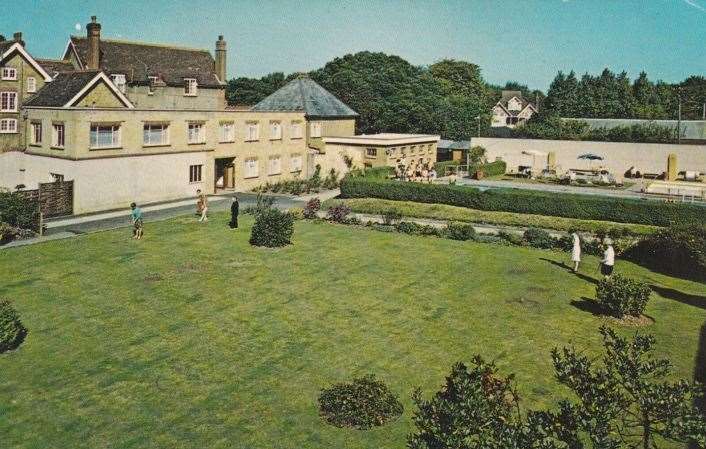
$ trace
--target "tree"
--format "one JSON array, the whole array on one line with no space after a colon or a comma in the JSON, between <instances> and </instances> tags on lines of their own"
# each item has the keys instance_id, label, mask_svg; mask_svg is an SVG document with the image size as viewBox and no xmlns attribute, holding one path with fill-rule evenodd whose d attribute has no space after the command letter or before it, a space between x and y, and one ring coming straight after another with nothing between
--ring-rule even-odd
<instances>
[{"instance_id":1,"label":"tree","mask_svg":"<svg viewBox=\"0 0 706 449\"><path fill-rule=\"evenodd\" d=\"M226 98L229 105L254 105L280 88L293 78L293 74L285 78L284 74L280 72L276 72L267 75L259 79L246 78L244 77L232 79L228 82L226 93Z\"/></svg>"}]
</instances>

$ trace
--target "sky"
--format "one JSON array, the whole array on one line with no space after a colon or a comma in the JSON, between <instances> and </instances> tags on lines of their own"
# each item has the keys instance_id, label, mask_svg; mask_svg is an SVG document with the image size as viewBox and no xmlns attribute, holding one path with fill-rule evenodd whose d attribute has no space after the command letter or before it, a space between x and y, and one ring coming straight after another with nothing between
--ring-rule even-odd
<instances>
[{"instance_id":1,"label":"sky","mask_svg":"<svg viewBox=\"0 0 706 449\"><path fill-rule=\"evenodd\" d=\"M674 83L692 75L706 76L706 0L461 0L457 1L327 0L141 0L11 0L0 16L0 33L10 38L15 31L22 31L29 51L37 57L60 57L71 34L85 35L85 25L94 14L102 25L102 36L107 38L167 43L213 50L218 35L223 34L228 44L228 77L258 77L276 71L287 73L316 69L338 56L365 50L395 54L416 65L429 65L446 57L478 63L486 80L497 85L514 80L545 91L558 70L597 73L606 67L618 72L624 70L634 79L643 69L652 78Z\"/></svg>"}]
</instances>

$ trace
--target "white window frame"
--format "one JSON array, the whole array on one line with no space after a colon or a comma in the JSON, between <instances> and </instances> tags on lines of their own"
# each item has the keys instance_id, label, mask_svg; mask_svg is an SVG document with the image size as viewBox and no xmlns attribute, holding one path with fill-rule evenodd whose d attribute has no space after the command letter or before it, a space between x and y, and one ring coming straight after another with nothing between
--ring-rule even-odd
<instances>
[{"instance_id":1,"label":"white window frame","mask_svg":"<svg viewBox=\"0 0 706 449\"><path fill-rule=\"evenodd\" d=\"M259 162L258 158L254 157L250 157L245 159L243 163L244 167L243 174L245 179L255 178L259 178Z\"/></svg>"},{"instance_id":2,"label":"white window frame","mask_svg":"<svg viewBox=\"0 0 706 449\"><path fill-rule=\"evenodd\" d=\"M196 79L192 78L184 78L184 96L197 96L198 94L198 83Z\"/></svg>"},{"instance_id":3,"label":"white window frame","mask_svg":"<svg viewBox=\"0 0 706 449\"><path fill-rule=\"evenodd\" d=\"M282 126L280 121L271 121L270 124L270 140L282 140Z\"/></svg>"},{"instance_id":4,"label":"white window frame","mask_svg":"<svg viewBox=\"0 0 706 449\"><path fill-rule=\"evenodd\" d=\"M43 125L41 121L31 121L30 124L30 145L41 145L43 140Z\"/></svg>"},{"instance_id":5,"label":"white window frame","mask_svg":"<svg viewBox=\"0 0 706 449\"><path fill-rule=\"evenodd\" d=\"M111 80L121 93L126 93L126 83L127 83L125 74L111 74L110 77Z\"/></svg>"},{"instance_id":6,"label":"white window frame","mask_svg":"<svg viewBox=\"0 0 706 449\"><path fill-rule=\"evenodd\" d=\"M54 148L63 149L65 146L65 135L66 137L65 128L65 123L52 123L52 136L51 147Z\"/></svg>"},{"instance_id":7,"label":"white window frame","mask_svg":"<svg viewBox=\"0 0 706 449\"><path fill-rule=\"evenodd\" d=\"M155 91L154 90L154 84L159 80L159 76L148 76L148 95L153 95Z\"/></svg>"},{"instance_id":8,"label":"white window frame","mask_svg":"<svg viewBox=\"0 0 706 449\"><path fill-rule=\"evenodd\" d=\"M11 118L2 118L0 121L0 134L18 134L18 123L17 119Z\"/></svg>"},{"instance_id":9,"label":"white window frame","mask_svg":"<svg viewBox=\"0 0 706 449\"><path fill-rule=\"evenodd\" d=\"M11 91L0 92L0 112L18 112L18 96L17 92ZM8 107L12 104L12 108Z\"/></svg>"},{"instance_id":10,"label":"white window frame","mask_svg":"<svg viewBox=\"0 0 706 449\"><path fill-rule=\"evenodd\" d=\"M290 156L290 172L294 173L303 171L303 158L301 154L294 154ZM299 161L296 164L295 161Z\"/></svg>"},{"instance_id":11,"label":"white window frame","mask_svg":"<svg viewBox=\"0 0 706 449\"><path fill-rule=\"evenodd\" d=\"M26 88L27 93L36 93L37 89L37 85L36 78L34 77L28 77L27 80L27 90Z\"/></svg>"},{"instance_id":12,"label":"white window frame","mask_svg":"<svg viewBox=\"0 0 706 449\"><path fill-rule=\"evenodd\" d=\"M251 142L260 140L259 139L259 122L248 122L246 125L246 141Z\"/></svg>"},{"instance_id":13,"label":"white window frame","mask_svg":"<svg viewBox=\"0 0 706 449\"><path fill-rule=\"evenodd\" d=\"M295 121L291 123L290 128L290 138L293 139L299 139L303 138L302 123L298 121Z\"/></svg>"},{"instance_id":14,"label":"white window frame","mask_svg":"<svg viewBox=\"0 0 706 449\"><path fill-rule=\"evenodd\" d=\"M170 145L170 128L169 123L144 123L143 128L143 147L158 146L165 146ZM160 129L161 131L160 135L162 139L158 142L156 141L152 141L152 136L155 135L151 132L157 130Z\"/></svg>"},{"instance_id":15,"label":"white window frame","mask_svg":"<svg viewBox=\"0 0 706 449\"><path fill-rule=\"evenodd\" d=\"M1 72L0 79L6 81L15 81L18 79L17 74L18 72L16 68L12 67L2 67Z\"/></svg>"},{"instance_id":16,"label":"white window frame","mask_svg":"<svg viewBox=\"0 0 706 449\"><path fill-rule=\"evenodd\" d=\"M203 175L203 164L198 164L196 165L189 165L189 183L192 184L202 183L203 181L202 175Z\"/></svg>"},{"instance_id":17,"label":"white window frame","mask_svg":"<svg viewBox=\"0 0 706 449\"><path fill-rule=\"evenodd\" d=\"M320 138L322 135L322 126L321 122L311 122L310 125L310 137L315 138Z\"/></svg>"},{"instance_id":18,"label":"white window frame","mask_svg":"<svg viewBox=\"0 0 706 449\"><path fill-rule=\"evenodd\" d=\"M268 158L268 176L282 175L282 165L281 160L282 160L281 156L277 155L273 155Z\"/></svg>"},{"instance_id":19,"label":"white window frame","mask_svg":"<svg viewBox=\"0 0 706 449\"><path fill-rule=\"evenodd\" d=\"M202 144L206 143L205 123L199 122L188 122L187 127L187 143L191 145Z\"/></svg>"},{"instance_id":20,"label":"white window frame","mask_svg":"<svg viewBox=\"0 0 706 449\"><path fill-rule=\"evenodd\" d=\"M121 147L121 126L118 124L111 124L93 123L90 125L89 140L89 150L116 149ZM96 133L105 134L105 130L110 128L110 143L98 144L97 138L95 143L91 140L94 133L94 128Z\"/></svg>"},{"instance_id":21,"label":"white window frame","mask_svg":"<svg viewBox=\"0 0 706 449\"><path fill-rule=\"evenodd\" d=\"M235 128L235 122L221 122L219 125L219 143L231 143L235 142L236 137Z\"/></svg>"}]
</instances>

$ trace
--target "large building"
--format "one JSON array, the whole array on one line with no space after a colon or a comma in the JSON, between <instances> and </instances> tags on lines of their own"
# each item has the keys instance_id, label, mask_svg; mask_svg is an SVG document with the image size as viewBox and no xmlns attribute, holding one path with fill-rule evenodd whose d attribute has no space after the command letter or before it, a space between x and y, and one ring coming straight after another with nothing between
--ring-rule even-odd
<instances>
[{"instance_id":1,"label":"large building","mask_svg":"<svg viewBox=\"0 0 706 449\"><path fill-rule=\"evenodd\" d=\"M227 108L225 99L226 71L226 41L219 35L215 45L215 59L208 51L164 45L101 39L101 26L93 16L85 37L71 36L61 60L35 59L26 51L19 35L12 41L0 41L1 99L0 126L0 187L14 189L17 185L32 189L41 183L56 181L73 181L73 213L82 213L124 207L132 201L146 203L191 197L199 189L210 194L223 190L246 191L263 184L310 176L319 164L324 174L332 168L342 172L348 169L340 152L326 150L328 137L354 137L357 113L304 74L248 110ZM433 146L428 154L436 154L436 141L425 136L423 144ZM362 156L367 148L356 146Z\"/></svg>"}]
</instances>

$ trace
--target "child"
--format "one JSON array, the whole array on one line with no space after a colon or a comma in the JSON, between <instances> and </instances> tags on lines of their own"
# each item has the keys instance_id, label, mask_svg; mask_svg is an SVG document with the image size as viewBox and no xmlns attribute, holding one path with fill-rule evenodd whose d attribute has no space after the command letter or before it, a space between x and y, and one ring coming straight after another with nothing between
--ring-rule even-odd
<instances>
[{"instance_id":1,"label":"child","mask_svg":"<svg viewBox=\"0 0 706 449\"><path fill-rule=\"evenodd\" d=\"M136 203L132 202L130 206L131 208L131 217L133 225L133 239L141 239L143 235L143 220L142 213L141 209L136 206Z\"/></svg>"}]
</instances>

